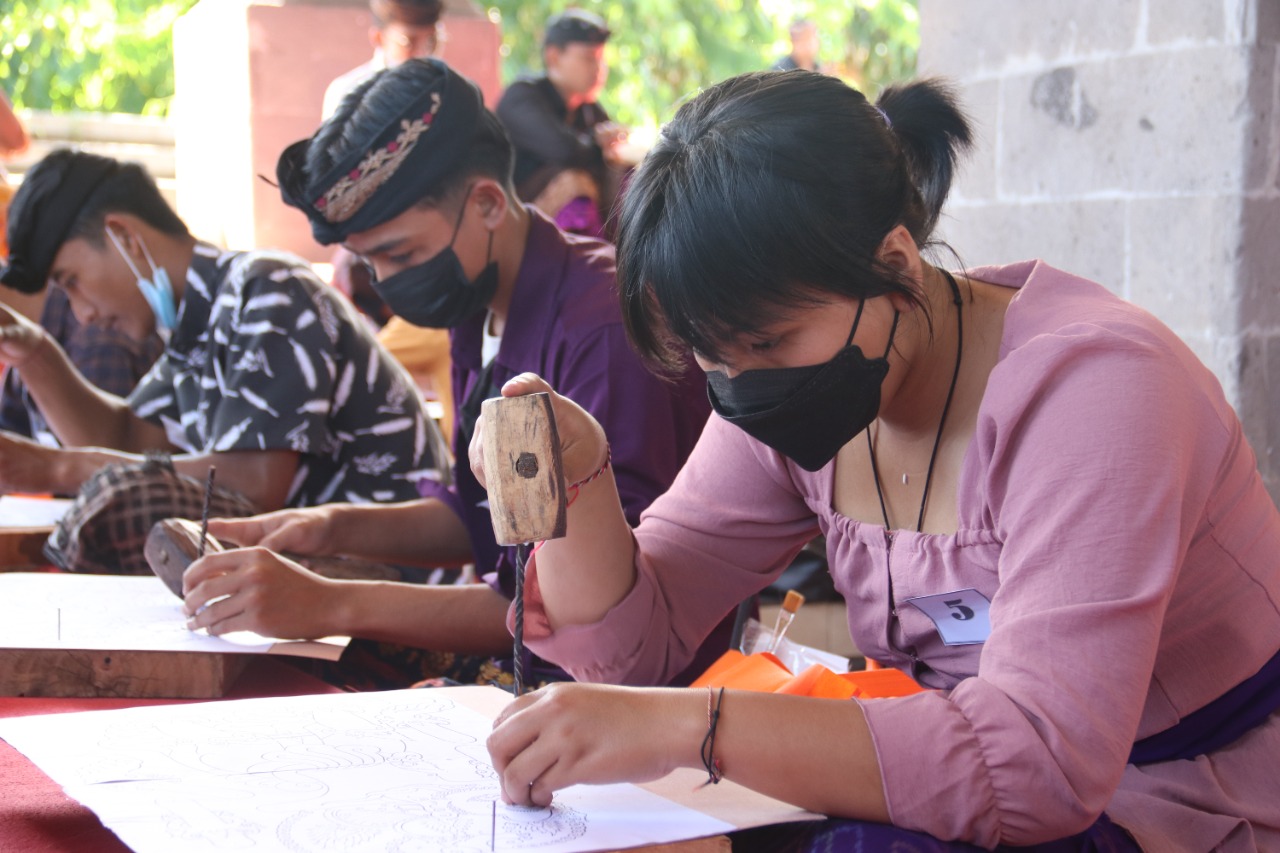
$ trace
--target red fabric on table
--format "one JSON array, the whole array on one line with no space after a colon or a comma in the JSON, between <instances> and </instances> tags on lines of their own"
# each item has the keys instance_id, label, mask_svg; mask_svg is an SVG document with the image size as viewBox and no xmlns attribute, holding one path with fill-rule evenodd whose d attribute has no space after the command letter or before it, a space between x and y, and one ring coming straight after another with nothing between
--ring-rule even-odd
<instances>
[{"instance_id":1,"label":"red fabric on table","mask_svg":"<svg viewBox=\"0 0 1280 853\"><path fill-rule=\"evenodd\" d=\"M60 786L8 744L0 740L0 852L21 851L25 853L128 853L128 849L116 836L103 826L92 812L64 794ZM254 659L224 698L231 699L334 693L341 691L277 659L263 657ZM189 704L195 700L78 698L0 697L0 717L20 716L171 704Z\"/></svg>"}]
</instances>

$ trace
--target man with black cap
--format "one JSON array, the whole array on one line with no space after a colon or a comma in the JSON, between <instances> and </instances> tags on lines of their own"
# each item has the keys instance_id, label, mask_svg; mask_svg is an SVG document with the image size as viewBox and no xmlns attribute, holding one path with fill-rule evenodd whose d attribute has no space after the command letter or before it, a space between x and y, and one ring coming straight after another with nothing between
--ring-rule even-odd
<instances>
[{"instance_id":1,"label":"man with black cap","mask_svg":"<svg viewBox=\"0 0 1280 853\"><path fill-rule=\"evenodd\" d=\"M226 252L194 239L140 166L82 152L59 149L31 168L13 201L8 228L10 255L0 282L16 291L35 292L50 284L66 294L79 321L112 328L138 341L157 331L166 342L162 355L127 400L97 391L85 381L45 330L16 313L0 310L0 358L18 371L63 448L50 448L0 434L0 489L80 495L46 550L64 569L147 571L140 548L153 522L168 516L199 517L204 482L211 466L216 466L217 511L240 514L340 500L396 500L414 496L420 476L447 476L447 453L408 376L375 341L349 305L317 279L302 259L272 251ZM161 451L165 457L140 462L148 451ZM103 526L129 533L104 535Z\"/></svg>"},{"instance_id":2,"label":"man with black cap","mask_svg":"<svg viewBox=\"0 0 1280 853\"><path fill-rule=\"evenodd\" d=\"M450 328L453 388L456 405L454 486L423 482L421 500L392 506L334 505L210 523L211 534L239 544L265 547L207 556L188 569L186 607L194 625L216 634L247 628L285 637L316 637L336 633L434 651L401 662L398 686L442 671L461 681L495 674L486 657L511 651L505 618L514 589L514 549L496 545L485 494L466 463L468 447L481 404L517 374L534 370L593 413L607 428L612 446L611 466L630 522L670 484L699 435L709 410L701 374L693 367L673 383L649 374L627 343L615 289L614 252L607 243L564 234L543 214L517 200L511 182L512 152L509 140L475 85L434 59L411 61L374 77L311 137L285 149L277 174L284 201L306 213L318 242L344 244L372 265L377 290L397 314L418 325ZM265 549L308 554L342 554L402 564L473 564L489 583L436 587L326 580ZM395 678L362 681L349 649L342 677L366 685L397 686ZM353 643L386 665L391 651ZM726 648L727 625L717 651Z\"/></svg>"},{"instance_id":3,"label":"man with black cap","mask_svg":"<svg viewBox=\"0 0 1280 853\"><path fill-rule=\"evenodd\" d=\"M520 198L535 204L565 225L586 233L601 233L600 215L608 213L615 198L622 171L631 164L623 157L626 129L611 120L597 99L607 79L608 68L604 61L604 47L611 34L603 19L593 13L574 7L549 19L543 41L544 77L516 81L505 89L496 111L516 147L515 184ZM580 199L588 199L595 207L595 222L591 220Z\"/></svg>"}]
</instances>

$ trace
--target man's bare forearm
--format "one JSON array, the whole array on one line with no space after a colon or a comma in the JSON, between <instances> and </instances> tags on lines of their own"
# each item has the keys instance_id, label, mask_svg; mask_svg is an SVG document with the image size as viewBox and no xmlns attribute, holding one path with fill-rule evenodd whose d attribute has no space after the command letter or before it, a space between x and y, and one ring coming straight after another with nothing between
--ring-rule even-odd
<instances>
[{"instance_id":1,"label":"man's bare forearm","mask_svg":"<svg viewBox=\"0 0 1280 853\"><path fill-rule=\"evenodd\" d=\"M93 447L137 453L152 449L172 447L162 429L141 419L132 412L124 399L104 392L94 386L77 370L61 347L47 336L41 346L19 369L20 376L50 427L64 447Z\"/></svg>"}]
</instances>

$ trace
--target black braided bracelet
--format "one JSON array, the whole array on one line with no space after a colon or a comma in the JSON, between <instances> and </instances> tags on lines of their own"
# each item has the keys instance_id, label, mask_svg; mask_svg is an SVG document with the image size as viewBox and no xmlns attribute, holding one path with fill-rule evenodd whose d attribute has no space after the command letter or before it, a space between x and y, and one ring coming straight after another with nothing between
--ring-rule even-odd
<instances>
[{"instance_id":1,"label":"black braided bracelet","mask_svg":"<svg viewBox=\"0 0 1280 853\"><path fill-rule=\"evenodd\" d=\"M700 752L702 761L708 774L708 780L703 784L718 784L724 776L719 760L714 756L715 737L722 706L725 688L721 687L717 695L712 687L708 686L708 731L702 743Z\"/></svg>"}]
</instances>

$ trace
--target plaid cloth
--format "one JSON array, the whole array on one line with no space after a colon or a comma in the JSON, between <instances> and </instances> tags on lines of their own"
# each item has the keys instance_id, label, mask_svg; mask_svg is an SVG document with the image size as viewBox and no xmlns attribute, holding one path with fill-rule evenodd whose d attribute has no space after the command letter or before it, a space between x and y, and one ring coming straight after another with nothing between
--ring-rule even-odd
<instances>
[{"instance_id":1,"label":"plaid cloth","mask_svg":"<svg viewBox=\"0 0 1280 853\"><path fill-rule=\"evenodd\" d=\"M87 481L45 544L44 553L53 564L66 571L101 574L152 575L144 555L145 540L154 524L166 518L200 519L204 503L205 484L176 472L168 456L150 455L144 462L106 466ZM256 508L248 499L235 492L215 486L210 505L210 515L216 517L240 517L256 514Z\"/></svg>"}]
</instances>

